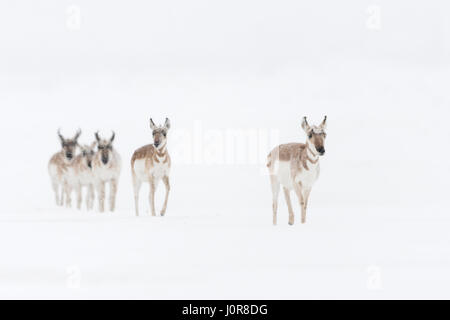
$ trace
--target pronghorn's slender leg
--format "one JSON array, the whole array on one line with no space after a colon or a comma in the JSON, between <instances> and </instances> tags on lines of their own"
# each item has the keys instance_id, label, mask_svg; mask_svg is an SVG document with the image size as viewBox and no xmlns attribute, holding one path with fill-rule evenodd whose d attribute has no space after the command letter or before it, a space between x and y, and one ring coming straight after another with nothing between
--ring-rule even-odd
<instances>
[{"instance_id":1,"label":"pronghorn's slender leg","mask_svg":"<svg viewBox=\"0 0 450 320\"><path fill-rule=\"evenodd\" d=\"M308 205L309 196L310 196L311 189L305 189L303 194L304 198L305 205L305 209L307 209Z\"/></svg>"},{"instance_id":2,"label":"pronghorn's slender leg","mask_svg":"<svg viewBox=\"0 0 450 320\"><path fill-rule=\"evenodd\" d=\"M93 209L94 195L94 187L91 183L88 187L88 193L86 199L86 205L88 210L92 210Z\"/></svg>"},{"instance_id":3,"label":"pronghorn's slender leg","mask_svg":"<svg viewBox=\"0 0 450 320\"><path fill-rule=\"evenodd\" d=\"M55 194L55 200L57 205L59 206L60 204L59 189L59 185L57 181L53 180L52 181L52 187Z\"/></svg>"},{"instance_id":4,"label":"pronghorn's slender leg","mask_svg":"<svg viewBox=\"0 0 450 320\"><path fill-rule=\"evenodd\" d=\"M139 194L142 182L137 178L135 174L132 175L133 180L133 184L135 203L135 208L136 216L139 216Z\"/></svg>"},{"instance_id":5,"label":"pronghorn's slender leg","mask_svg":"<svg viewBox=\"0 0 450 320\"><path fill-rule=\"evenodd\" d=\"M287 205L289 213L289 225L293 225L294 223L294 213L292 207L290 196L290 190L284 187L283 187L285 198Z\"/></svg>"},{"instance_id":6,"label":"pronghorn's slender leg","mask_svg":"<svg viewBox=\"0 0 450 320\"><path fill-rule=\"evenodd\" d=\"M81 185L77 185L76 187L77 201L77 209L80 210L81 210L82 198L82 189Z\"/></svg>"},{"instance_id":7,"label":"pronghorn's slender leg","mask_svg":"<svg viewBox=\"0 0 450 320\"><path fill-rule=\"evenodd\" d=\"M115 209L115 203L117 191L117 181L116 179L112 179L110 182L110 210L112 213Z\"/></svg>"},{"instance_id":8,"label":"pronghorn's slender leg","mask_svg":"<svg viewBox=\"0 0 450 320\"><path fill-rule=\"evenodd\" d=\"M59 195L60 195L59 199L60 203L59 201L59 206L64 206L64 199L65 193L65 189L64 185L60 185L59 188L59 192L60 190Z\"/></svg>"},{"instance_id":9,"label":"pronghorn's slender leg","mask_svg":"<svg viewBox=\"0 0 450 320\"><path fill-rule=\"evenodd\" d=\"M156 182L154 178L151 178L150 181L150 205L152 216L156 216L155 203L155 202Z\"/></svg>"},{"instance_id":10,"label":"pronghorn's slender leg","mask_svg":"<svg viewBox=\"0 0 450 320\"><path fill-rule=\"evenodd\" d=\"M163 207L160 214L162 215L160 216L164 216L167 208L168 199L170 190L170 185L169 178L168 176L164 176L163 179L164 185L165 183L166 193L164 202Z\"/></svg>"},{"instance_id":11,"label":"pronghorn's slender leg","mask_svg":"<svg viewBox=\"0 0 450 320\"><path fill-rule=\"evenodd\" d=\"M66 202L66 206L67 208L71 208L72 203L71 202L71 197L72 189L67 182L66 184L65 182L64 190L65 188Z\"/></svg>"},{"instance_id":12,"label":"pronghorn's slender leg","mask_svg":"<svg viewBox=\"0 0 450 320\"><path fill-rule=\"evenodd\" d=\"M272 175L270 176L272 189L273 201L273 225L276 225L277 223L277 215L278 201L278 197L280 188L280 184L276 176L274 175Z\"/></svg>"},{"instance_id":13,"label":"pronghorn's slender leg","mask_svg":"<svg viewBox=\"0 0 450 320\"><path fill-rule=\"evenodd\" d=\"M105 210L104 206L105 198L105 183L106 182L102 181L100 182L99 182L97 187L98 189L99 210L100 212L104 212Z\"/></svg>"},{"instance_id":14,"label":"pronghorn's slender leg","mask_svg":"<svg viewBox=\"0 0 450 320\"><path fill-rule=\"evenodd\" d=\"M294 188L298 197L302 212L301 215L301 222L304 223L306 222L306 214L305 203L302 190L302 187L300 183L294 183Z\"/></svg>"},{"instance_id":15,"label":"pronghorn's slender leg","mask_svg":"<svg viewBox=\"0 0 450 320\"><path fill-rule=\"evenodd\" d=\"M304 205L304 210L302 207L302 223L305 223L306 221L306 212L308 205L308 201L311 190L312 189L307 189L303 191Z\"/></svg>"}]
</instances>

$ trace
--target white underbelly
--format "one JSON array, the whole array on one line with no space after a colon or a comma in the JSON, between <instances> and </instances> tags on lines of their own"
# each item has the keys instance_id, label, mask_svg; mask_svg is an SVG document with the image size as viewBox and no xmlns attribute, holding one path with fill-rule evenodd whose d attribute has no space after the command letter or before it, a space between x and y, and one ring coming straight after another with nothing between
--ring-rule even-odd
<instances>
[{"instance_id":1,"label":"white underbelly","mask_svg":"<svg viewBox=\"0 0 450 320\"><path fill-rule=\"evenodd\" d=\"M274 164L276 169L275 173L280 184L284 187L290 190L294 188L294 183L300 183L304 188L311 189L318 177L319 170L318 163L314 164L308 163L309 171L303 168L300 172L296 174L295 178L292 177L291 162L289 161L278 161Z\"/></svg>"},{"instance_id":2,"label":"white underbelly","mask_svg":"<svg viewBox=\"0 0 450 320\"><path fill-rule=\"evenodd\" d=\"M147 181L152 177L158 179L160 179L165 176L168 176L170 168L169 169L168 163L156 163L153 167L148 170L147 170L144 159L139 159L141 160L136 160L134 164L134 171L137 177L142 181Z\"/></svg>"},{"instance_id":3,"label":"white underbelly","mask_svg":"<svg viewBox=\"0 0 450 320\"><path fill-rule=\"evenodd\" d=\"M290 162L288 161L277 161L275 164L275 168L277 168L276 175L280 184L284 186L285 188L292 189L293 187L293 183L291 175L291 171Z\"/></svg>"}]
</instances>

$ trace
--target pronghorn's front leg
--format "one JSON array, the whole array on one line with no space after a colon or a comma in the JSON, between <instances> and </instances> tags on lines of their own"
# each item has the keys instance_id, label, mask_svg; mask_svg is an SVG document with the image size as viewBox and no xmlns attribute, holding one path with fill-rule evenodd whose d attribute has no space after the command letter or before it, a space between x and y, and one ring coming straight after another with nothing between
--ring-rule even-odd
<instances>
[{"instance_id":1,"label":"pronghorn's front leg","mask_svg":"<svg viewBox=\"0 0 450 320\"><path fill-rule=\"evenodd\" d=\"M164 176L163 179L164 185L165 183L166 192L165 199L162 210L161 211L161 216L164 216L167 208L168 200L170 189L170 185L169 178L168 176Z\"/></svg>"},{"instance_id":2,"label":"pronghorn's front leg","mask_svg":"<svg viewBox=\"0 0 450 320\"><path fill-rule=\"evenodd\" d=\"M57 181L53 180L52 181L52 187L55 194L55 197L56 203L58 206L61 205L60 199L59 192L60 187ZM61 193L62 195L62 192Z\"/></svg>"},{"instance_id":3,"label":"pronghorn's front leg","mask_svg":"<svg viewBox=\"0 0 450 320\"><path fill-rule=\"evenodd\" d=\"M110 210L112 213L115 209L115 205L117 190L117 181L116 179L112 179L110 183Z\"/></svg>"},{"instance_id":4,"label":"pronghorn's front leg","mask_svg":"<svg viewBox=\"0 0 450 320\"><path fill-rule=\"evenodd\" d=\"M280 184L276 176L274 175L270 175L272 189L273 201L273 225L276 225L277 223L277 217L278 199L280 187Z\"/></svg>"},{"instance_id":5,"label":"pronghorn's front leg","mask_svg":"<svg viewBox=\"0 0 450 320\"><path fill-rule=\"evenodd\" d=\"M154 178L151 178L150 181L150 205L152 216L156 216L155 203L155 202L156 182Z\"/></svg>"},{"instance_id":6,"label":"pronghorn's front leg","mask_svg":"<svg viewBox=\"0 0 450 320\"><path fill-rule=\"evenodd\" d=\"M283 187L285 198L287 205L289 213L289 225L293 225L294 223L294 213L292 207L290 196L290 190L285 187Z\"/></svg>"},{"instance_id":7,"label":"pronghorn's front leg","mask_svg":"<svg viewBox=\"0 0 450 320\"><path fill-rule=\"evenodd\" d=\"M72 189L67 182L66 184L65 182L64 188L66 199L66 206L67 208L71 208L72 203L71 202L71 197Z\"/></svg>"},{"instance_id":8,"label":"pronghorn's front leg","mask_svg":"<svg viewBox=\"0 0 450 320\"><path fill-rule=\"evenodd\" d=\"M100 212L104 212L105 210L104 206L105 198L105 183L106 182L103 181L99 182L97 187L98 191L99 209Z\"/></svg>"},{"instance_id":9,"label":"pronghorn's front leg","mask_svg":"<svg viewBox=\"0 0 450 320\"><path fill-rule=\"evenodd\" d=\"M81 185L77 185L76 187L77 201L77 209L80 210L81 210L82 198L82 189Z\"/></svg>"},{"instance_id":10,"label":"pronghorn's front leg","mask_svg":"<svg viewBox=\"0 0 450 320\"><path fill-rule=\"evenodd\" d=\"M91 183L88 187L88 193L86 199L86 206L88 210L92 210L93 209L94 197L95 197L94 192L94 187Z\"/></svg>"},{"instance_id":11,"label":"pronghorn's front leg","mask_svg":"<svg viewBox=\"0 0 450 320\"><path fill-rule=\"evenodd\" d=\"M301 222L304 223L306 222L306 212L305 203L302 190L302 185L299 183L294 183L294 188L298 197L301 208Z\"/></svg>"}]
</instances>

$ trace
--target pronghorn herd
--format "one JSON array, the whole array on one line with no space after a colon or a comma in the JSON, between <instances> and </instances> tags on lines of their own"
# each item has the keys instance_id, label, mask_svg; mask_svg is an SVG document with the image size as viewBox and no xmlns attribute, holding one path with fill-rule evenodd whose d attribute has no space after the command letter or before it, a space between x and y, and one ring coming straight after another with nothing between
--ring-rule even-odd
<instances>
[{"instance_id":1,"label":"pronghorn herd","mask_svg":"<svg viewBox=\"0 0 450 320\"><path fill-rule=\"evenodd\" d=\"M55 194L56 204L60 206L72 207L72 194L74 190L77 196L77 208L81 210L82 204L82 197L83 187L87 187L86 204L86 208L89 210L93 209L95 196L97 192L100 213L104 211L105 187L106 183L110 183L110 210L114 212L118 180L121 169L121 164L120 157L114 149L112 144L114 140L115 134L113 133L111 139L101 139L98 133L95 134L96 141L89 145L79 145L78 140L81 134L80 129L73 138L64 138L58 130L58 135L61 142L61 151L55 154L50 160L48 167L52 185ZM75 154L78 147L82 153Z\"/></svg>"},{"instance_id":2,"label":"pronghorn herd","mask_svg":"<svg viewBox=\"0 0 450 320\"><path fill-rule=\"evenodd\" d=\"M97 132L94 141L89 145L79 145L78 140L81 134L80 130L71 138L64 138L58 130L58 135L62 146L61 151L55 154L50 160L48 168L57 205L71 207L71 195L74 190L77 196L77 208L81 210L83 188L87 187L86 200L86 209L93 210L95 195L98 199L98 210L103 213L105 209L105 197L106 185L109 184L110 199L109 204L110 211L114 211L119 177L121 170L121 160L119 155L112 146L115 136L114 131L110 139L102 139ZM319 126L310 126L304 116L301 126L307 135L306 143L296 143L282 144L274 148L268 156L267 162L272 190L273 224L277 224L278 197L281 185L282 186L289 213L289 225L294 225L294 216L290 196L291 189L295 191L301 207L301 222L306 223L306 211L311 190L320 173L319 157L324 155L325 151L324 145L327 116ZM165 199L159 215L164 216L166 212L170 188L170 182L169 177L171 165L171 161L167 148L167 135L170 128L170 122L167 117L163 126L157 126L150 118L150 126L153 137L153 142L136 150L131 159L131 171L133 184L136 216L139 216L139 194L142 183L149 183L150 189L150 205L152 217L156 215L155 204L155 190L162 179L166 189ZM81 152L76 155L77 147Z\"/></svg>"}]
</instances>

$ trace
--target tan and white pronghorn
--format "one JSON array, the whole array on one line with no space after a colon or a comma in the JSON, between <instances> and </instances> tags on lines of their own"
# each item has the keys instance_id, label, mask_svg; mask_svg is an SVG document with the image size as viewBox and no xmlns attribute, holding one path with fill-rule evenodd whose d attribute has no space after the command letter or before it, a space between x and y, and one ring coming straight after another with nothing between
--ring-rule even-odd
<instances>
[{"instance_id":1,"label":"tan and white pronghorn","mask_svg":"<svg viewBox=\"0 0 450 320\"><path fill-rule=\"evenodd\" d=\"M170 188L169 175L171 164L171 160L167 148L167 134L170 127L170 122L168 118L166 118L164 126L156 126L151 118L150 121L150 126L152 130L153 138L153 143L142 147L135 151L132 157L131 162L132 175L134 190L136 214L138 217L139 213L139 194L142 183L147 181L150 185L150 203L152 215L155 216L155 193L158 183L162 179L166 188L165 200L160 214L164 217L167 207L168 199Z\"/></svg>"},{"instance_id":2,"label":"tan and white pronghorn","mask_svg":"<svg viewBox=\"0 0 450 320\"><path fill-rule=\"evenodd\" d=\"M97 142L98 151L94 157L93 162L93 168L99 206L99 212L105 212L105 193L106 183L110 183L110 211L114 211L115 209L116 196L121 169L121 159L119 154L114 149L112 144L115 138L115 134L114 131L110 139L101 139L97 131L95 135Z\"/></svg>"},{"instance_id":3,"label":"tan and white pronghorn","mask_svg":"<svg viewBox=\"0 0 450 320\"><path fill-rule=\"evenodd\" d=\"M74 189L77 195L77 208L81 210L82 198L82 191L83 187L87 187L86 206L88 210L94 209L93 208L95 194L94 190L95 184L95 179L93 169L93 161L95 154L95 149L97 142L94 142L90 145L78 146L81 150L81 154L77 155L72 163L69 168L68 173L67 185L72 189Z\"/></svg>"},{"instance_id":4,"label":"tan and white pronghorn","mask_svg":"<svg viewBox=\"0 0 450 320\"><path fill-rule=\"evenodd\" d=\"M50 160L48 166L49 173L52 185L55 195L56 204L60 206L64 206L64 192L66 195L66 206L71 207L71 193L67 183L67 177L68 171L73 162L78 144L77 140L82 133L79 129L72 139L65 139L58 129L58 135L61 143L62 149L61 151L53 155Z\"/></svg>"},{"instance_id":5,"label":"tan and white pronghorn","mask_svg":"<svg viewBox=\"0 0 450 320\"><path fill-rule=\"evenodd\" d=\"M282 144L273 149L268 157L268 165L272 189L273 199L273 224L276 225L277 219L278 197L281 184L282 185L289 213L289 224L294 225L294 215L290 198L290 191L293 189L297 195L301 206L302 214L301 219L302 223L306 223L306 211L308 203L308 199L312 188L319 175L320 170L319 161L319 157L325 154L324 142L326 135L325 131L327 116L319 126L309 126L305 116L301 125L307 136L306 144L296 143Z\"/></svg>"}]
</instances>

